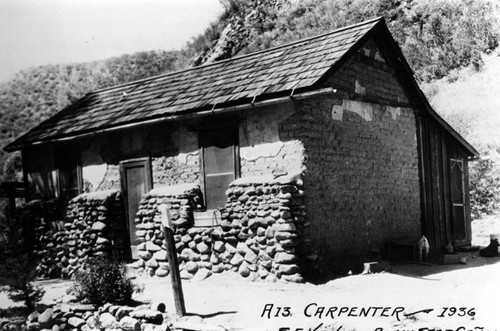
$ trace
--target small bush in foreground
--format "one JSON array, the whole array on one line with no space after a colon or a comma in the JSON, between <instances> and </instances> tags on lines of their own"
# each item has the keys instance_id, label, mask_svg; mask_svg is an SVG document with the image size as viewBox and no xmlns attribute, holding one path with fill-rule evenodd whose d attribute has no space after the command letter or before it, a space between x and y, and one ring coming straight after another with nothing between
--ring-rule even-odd
<instances>
[{"instance_id":1,"label":"small bush in foreground","mask_svg":"<svg viewBox=\"0 0 500 331\"><path fill-rule=\"evenodd\" d=\"M76 273L75 284L70 291L79 299L87 299L90 303L100 305L105 303L122 304L126 304L131 302L132 295L135 291L135 287L127 273L124 265L118 262L110 261L101 258L91 259L85 271L80 271Z\"/></svg>"}]
</instances>

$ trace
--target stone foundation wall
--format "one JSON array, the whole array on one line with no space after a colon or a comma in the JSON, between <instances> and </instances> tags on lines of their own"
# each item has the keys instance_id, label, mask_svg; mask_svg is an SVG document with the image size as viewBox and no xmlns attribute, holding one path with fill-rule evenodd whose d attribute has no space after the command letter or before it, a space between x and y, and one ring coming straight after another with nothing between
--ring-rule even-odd
<instances>
[{"instance_id":1,"label":"stone foundation wall","mask_svg":"<svg viewBox=\"0 0 500 331\"><path fill-rule=\"evenodd\" d=\"M228 258L221 256L226 269L240 272L244 276L248 273L253 279L264 278L273 282L276 278L301 283L304 264L303 256L299 253L306 245L301 241L303 230L307 225L305 221L305 208L303 204L304 193L301 188L301 181L298 176L291 176L287 175L274 179L270 176L241 178L233 182L227 192L228 198L222 220L223 240L226 244L226 248L236 247L237 251L227 263ZM237 270L235 265L240 259L242 261Z\"/></svg>"},{"instance_id":2,"label":"stone foundation wall","mask_svg":"<svg viewBox=\"0 0 500 331\"><path fill-rule=\"evenodd\" d=\"M200 187L196 184L181 184L174 186L161 187L146 193L140 203L136 221L136 234L139 245L137 246L139 259L135 262L134 266L138 269L139 273L144 273L150 276L155 276L163 277L169 274L169 270L163 232L161 230L162 219L158 207L162 204L167 204L169 207L176 234L176 248L180 241L180 237L190 228L194 225L193 211L197 209L199 205Z\"/></svg>"},{"instance_id":3,"label":"stone foundation wall","mask_svg":"<svg viewBox=\"0 0 500 331\"><path fill-rule=\"evenodd\" d=\"M28 221L22 223L33 225L34 235L33 249L39 260L36 270L39 277L58 277L60 274L61 266L57 260L57 256L59 243L65 242L65 234L60 232L59 230L63 223L60 217L58 204L57 200L32 200L19 209L17 213L18 217Z\"/></svg>"},{"instance_id":4,"label":"stone foundation wall","mask_svg":"<svg viewBox=\"0 0 500 331\"><path fill-rule=\"evenodd\" d=\"M55 202L33 202L24 207L24 213L34 215L36 236L35 251L39 258L37 269L38 277L70 277L92 257L110 257L122 259L126 256L126 250L128 245L121 200L119 191L106 191L104 192L83 194L72 199L68 204L65 217L62 221L57 211L57 206Z\"/></svg>"},{"instance_id":5,"label":"stone foundation wall","mask_svg":"<svg viewBox=\"0 0 500 331\"><path fill-rule=\"evenodd\" d=\"M307 246L299 239L305 225L303 198L303 192L296 178L285 176L275 180L271 177L262 177L242 178L233 182L227 192L228 200L224 210L220 216L214 215L217 225L210 227L193 227L194 191L191 187L185 191L181 186L167 187L154 190L144 196L138 214L138 228L147 230L139 230L137 234L142 242L138 247L140 259L135 264L138 272L162 277L168 275L169 271L164 243L164 237L160 230L161 219L158 209L159 204L165 203L170 204L172 217L175 227L174 238L182 277L203 279L213 273L236 272L253 280L262 279L273 281L279 278L289 281L302 282L301 269L304 263L297 252Z\"/></svg>"},{"instance_id":6,"label":"stone foundation wall","mask_svg":"<svg viewBox=\"0 0 500 331\"><path fill-rule=\"evenodd\" d=\"M75 270L91 257L111 257L116 259L123 260L127 255L128 245L126 227L120 191L104 191L102 192L82 194L72 199L68 204L64 226L68 234L66 244L69 250L68 259L68 275L70 275L72 270Z\"/></svg>"}]
</instances>

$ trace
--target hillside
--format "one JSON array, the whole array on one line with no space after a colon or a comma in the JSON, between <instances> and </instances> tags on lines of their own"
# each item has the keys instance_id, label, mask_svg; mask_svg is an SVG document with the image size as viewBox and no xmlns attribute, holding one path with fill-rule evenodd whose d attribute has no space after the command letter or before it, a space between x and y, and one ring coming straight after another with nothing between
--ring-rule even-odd
<instances>
[{"instance_id":1,"label":"hillside","mask_svg":"<svg viewBox=\"0 0 500 331\"><path fill-rule=\"evenodd\" d=\"M383 16L413 69L416 77L421 82L432 82L438 79L446 81L449 74L465 67L471 67L473 71L482 68L482 53L490 53L499 43L498 21L495 3L489 0L442 0L438 1L422 0L284 0L221 0L226 11L208 27L204 33L186 44L182 50L174 52L154 51L126 55L104 61L80 64L44 66L19 72L12 80L0 85L0 145L4 146L25 131L90 91L187 67L200 65L267 48L325 32L377 16ZM19 163L19 159L0 150L0 175L7 179L12 176L11 168ZM441 106L436 104L439 112Z\"/></svg>"},{"instance_id":2,"label":"hillside","mask_svg":"<svg viewBox=\"0 0 500 331\"><path fill-rule=\"evenodd\" d=\"M189 43L185 51L192 56L195 65L227 58L236 55L260 50L316 35L378 16L384 17L391 32L401 47L416 76L419 81L429 81L445 77L452 70L470 65L481 66L481 54L495 49L499 42L498 19L498 4L489 0L441 0L437 1L423 0L272 0L264 1L224 0L226 12L200 36Z\"/></svg>"},{"instance_id":3,"label":"hillside","mask_svg":"<svg viewBox=\"0 0 500 331\"><path fill-rule=\"evenodd\" d=\"M500 84L500 55L499 50L483 57L484 63L480 70L475 70L471 68L467 68L454 72L445 78L421 85L424 91L428 97L433 107L479 150L486 152L493 147L500 148L500 98L498 94L498 88Z\"/></svg>"},{"instance_id":4,"label":"hillside","mask_svg":"<svg viewBox=\"0 0 500 331\"><path fill-rule=\"evenodd\" d=\"M498 128L500 124L500 99L498 95L500 64L500 54L498 50L483 57L484 63L479 70L472 68L466 68L455 71L446 78L423 84L422 87L433 107L461 134L481 153L480 158L470 165L470 187L472 216L476 219L486 214L494 213L500 209L500 132Z\"/></svg>"},{"instance_id":5,"label":"hillside","mask_svg":"<svg viewBox=\"0 0 500 331\"><path fill-rule=\"evenodd\" d=\"M65 107L91 91L148 77L179 69L177 62L180 56L180 52L151 51L125 55L103 61L79 64L51 65L32 68L17 73L13 79L0 85L0 146L4 147L10 141L35 125L46 119ZM8 155L0 148L0 179L5 172L7 180L13 180L11 166L19 163L17 154Z\"/></svg>"}]
</instances>

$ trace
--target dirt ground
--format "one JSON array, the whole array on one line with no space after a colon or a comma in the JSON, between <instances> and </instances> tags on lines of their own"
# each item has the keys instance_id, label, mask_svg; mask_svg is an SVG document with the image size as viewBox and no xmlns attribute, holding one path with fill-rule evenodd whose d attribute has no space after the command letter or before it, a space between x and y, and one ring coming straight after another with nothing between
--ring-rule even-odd
<instances>
[{"instance_id":1,"label":"dirt ground","mask_svg":"<svg viewBox=\"0 0 500 331\"><path fill-rule=\"evenodd\" d=\"M214 275L204 281L182 281L187 311L191 321L201 321L206 324L223 326L227 330L427 330L500 330L500 304L497 297L500 292L500 258L484 258L470 256L466 265L444 265L411 263L391 265L393 272L343 277L320 285L249 282L236 275ZM163 279L137 279L136 283L145 285L143 293L136 295L134 299L145 302L164 302L169 312L175 312L170 281L169 277ZM489 233L500 233L497 217L491 217L473 225L474 244L486 245L489 241ZM71 282L50 280L38 282L47 290L42 302L47 304L54 303L65 294ZM6 298L5 293L0 293L0 309L14 304Z\"/></svg>"}]
</instances>

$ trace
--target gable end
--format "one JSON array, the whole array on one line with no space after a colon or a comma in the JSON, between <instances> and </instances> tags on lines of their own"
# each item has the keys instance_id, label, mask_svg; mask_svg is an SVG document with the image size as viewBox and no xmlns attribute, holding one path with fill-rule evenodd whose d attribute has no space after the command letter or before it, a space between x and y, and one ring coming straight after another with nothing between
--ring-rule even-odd
<instances>
[{"instance_id":1,"label":"gable end","mask_svg":"<svg viewBox=\"0 0 500 331\"><path fill-rule=\"evenodd\" d=\"M367 101L381 102L389 104L408 105L409 101L404 88L398 81L395 69L385 57L383 52L379 48L374 39L370 38L348 57L346 61L326 81L324 85L349 92L350 96L356 98L360 98Z\"/></svg>"}]
</instances>

